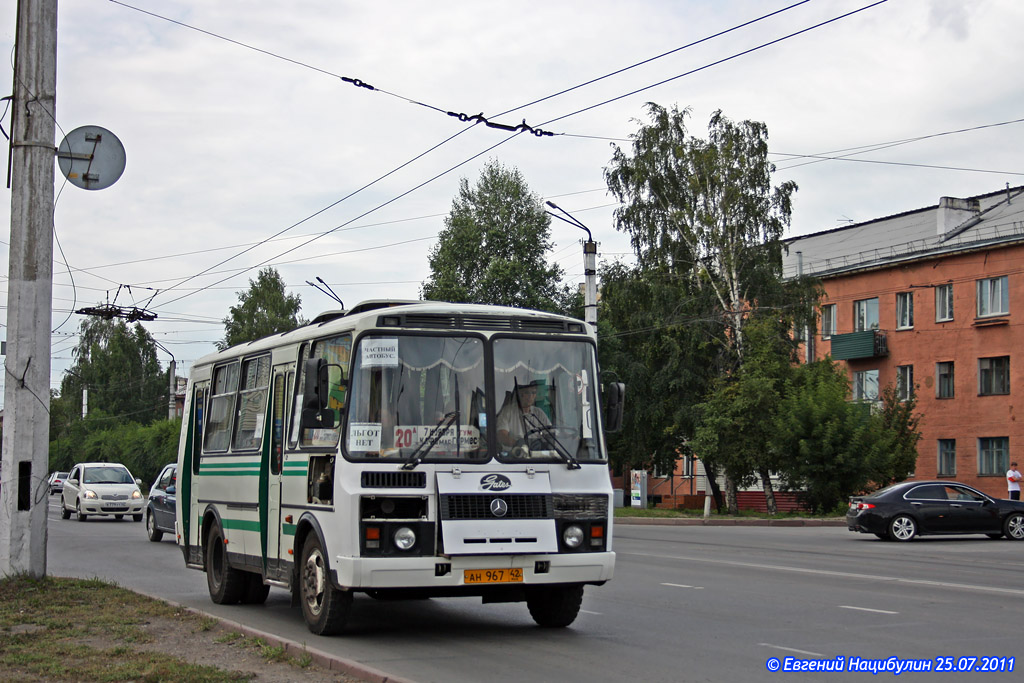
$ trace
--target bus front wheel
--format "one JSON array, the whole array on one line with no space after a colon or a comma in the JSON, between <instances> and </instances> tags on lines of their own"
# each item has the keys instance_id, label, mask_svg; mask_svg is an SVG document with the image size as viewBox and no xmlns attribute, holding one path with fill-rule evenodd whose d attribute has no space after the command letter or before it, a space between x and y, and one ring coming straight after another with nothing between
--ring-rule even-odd
<instances>
[{"instance_id":1,"label":"bus front wheel","mask_svg":"<svg viewBox=\"0 0 1024 683\"><path fill-rule=\"evenodd\" d=\"M577 616L581 606L583 594L583 585L569 585L567 586L543 586L530 589L527 594L527 606L532 617L539 626L551 628L565 627L571 624Z\"/></svg>"},{"instance_id":2,"label":"bus front wheel","mask_svg":"<svg viewBox=\"0 0 1024 683\"><path fill-rule=\"evenodd\" d=\"M246 585L245 574L239 570L230 567L228 563L226 546L222 530L215 523L209 534L205 555L205 565L210 596L213 602L219 604L236 604L241 600Z\"/></svg>"},{"instance_id":3,"label":"bus front wheel","mask_svg":"<svg viewBox=\"0 0 1024 683\"><path fill-rule=\"evenodd\" d=\"M330 579L327 559L319 539L315 533L311 533L304 542L299 569L299 582L300 602L305 620L310 631L318 635L333 635L341 631L344 627L352 606L352 592L339 590L333 586Z\"/></svg>"}]
</instances>

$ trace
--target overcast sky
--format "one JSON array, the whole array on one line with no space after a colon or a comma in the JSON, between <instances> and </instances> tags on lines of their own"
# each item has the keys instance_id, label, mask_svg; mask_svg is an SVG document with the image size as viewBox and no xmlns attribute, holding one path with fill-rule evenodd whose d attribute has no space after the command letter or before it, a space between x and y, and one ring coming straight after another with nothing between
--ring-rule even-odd
<instances>
[{"instance_id":1,"label":"overcast sky","mask_svg":"<svg viewBox=\"0 0 1024 683\"><path fill-rule=\"evenodd\" d=\"M806 234L935 204L941 196L970 196L1024 183L1024 124L1019 77L1024 70L1024 4L1018 0L890 0L869 8L873 0L547 0L540 2L269 0L63 0L58 19L57 142L76 127L97 124L114 132L126 147L127 167L118 183L99 192L65 186L56 202L55 227L64 255L54 266L53 386L69 364L81 318L68 312L107 301L148 308L160 317L145 326L177 358L182 375L224 335L221 321L262 265L273 265L302 300L306 319L337 305L305 283L319 276L350 306L371 298L416 298L429 271L427 258L463 176L474 182L488 158L519 169L533 191L569 210L592 229L601 260L629 257L628 239L616 231L603 175L615 144L627 146L648 101L691 108L690 132L703 136L711 113L766 122L779 181L798 182L791 234ZM582 281L581 231L553 220L553 256L573 281ZM0 23L1 82L12 83L15 3L6 3ZM789 155L821 155L965 129L976 129L862 153L847 161L794 160ZM516 135L450 117L448 111L554 132L553 136ZM547 97L794 5L790 10L557 96ZM9 226L10 196L0 202L0 219ZM785 37L864 7L862 11L791 37ZM373 85L377 90L358 87L342 77Z\"/></svg>"}]
</instances>

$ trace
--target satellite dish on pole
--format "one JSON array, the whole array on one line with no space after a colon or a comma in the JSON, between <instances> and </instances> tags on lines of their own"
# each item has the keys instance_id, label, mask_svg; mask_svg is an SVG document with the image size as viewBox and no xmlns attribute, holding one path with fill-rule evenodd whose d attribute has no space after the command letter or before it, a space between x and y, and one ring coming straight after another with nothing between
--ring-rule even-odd
<instances>
[{"instance_id":1,"label":"satellite dish on pole","mask_svg":"<svg viewBox=\"0 0 1024 683\"><path fill-rule=\"evenodd\" d=\"M126 160L125 150L119 139L111 132L99 126L83 126L72 131L63 139L58 148L57 155L59 168L65 177L73 184L86 190L98 190L107 188L116 182L124 171Z\"/></svg>"}]
</instances>

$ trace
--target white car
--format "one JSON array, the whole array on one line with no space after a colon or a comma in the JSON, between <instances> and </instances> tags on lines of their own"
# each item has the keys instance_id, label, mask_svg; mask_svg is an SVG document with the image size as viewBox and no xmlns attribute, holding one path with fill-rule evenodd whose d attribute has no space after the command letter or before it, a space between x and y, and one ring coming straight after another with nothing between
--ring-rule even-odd
<instances>
[{"instance_id":1,"label":"white car","mask_svg":"<svg viewBox=\"0 0 1024 683\"><path fill-rule=\"evenodd\" d=\"M64 483L61 499L61 515L63 519L68 519L74 511L79 521L84 521L90 515L112 515L117 519L121 519L124 515L131 514L135 522L141 522L146 502L139 488L141 480L134 478L124 465L117 463L81 463L74 466Z\"/></svg>"}]
</instances>

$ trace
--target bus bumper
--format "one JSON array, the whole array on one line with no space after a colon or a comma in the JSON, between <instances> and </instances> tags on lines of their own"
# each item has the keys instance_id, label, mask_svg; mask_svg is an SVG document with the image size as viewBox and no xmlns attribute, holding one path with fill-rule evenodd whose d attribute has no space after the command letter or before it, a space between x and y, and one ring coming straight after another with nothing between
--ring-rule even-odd
<instances>
[{"instance_id":1,"label":"bus bumper","mask_svg":"<svg viewBox=\"0 0 1024 683\"><path fill-rule=\"evenodd\" d=\"M333 562L337 585L342 588L360 590L391 588L433 588L442 589L479 587L487 584L509 586L517 583L524 586L550 584L600 584L611 579L614 573L615 552L592 553L476 556L467 557L377 558L359 558L336 556ZM490 570L517 569L521 572L490 572ZM498 580L479 582L481 572L489 579Z\"/></svg>"}]
</instances>

